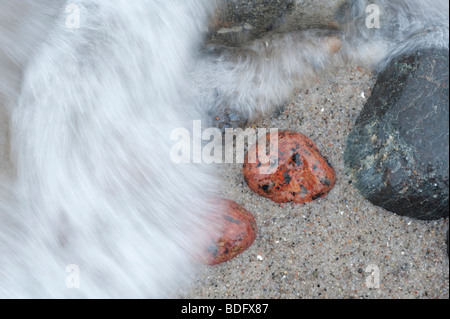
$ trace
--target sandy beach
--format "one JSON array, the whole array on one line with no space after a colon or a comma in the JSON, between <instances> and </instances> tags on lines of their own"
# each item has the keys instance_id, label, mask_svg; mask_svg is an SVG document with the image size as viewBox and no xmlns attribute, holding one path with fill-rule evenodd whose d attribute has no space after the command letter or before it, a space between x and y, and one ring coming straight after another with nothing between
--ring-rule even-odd
<instances>
[{"instance_id":1,"label":"sandy beach","mask_svg":"<svg viewBox=\"0 0 450 319\"><path fill-rule=\"evenodd\" d=\"M191 288L180 293L180 298L331 298L392 298L396 299L423 298L449 298L449 261L447 255L446 236L449 219L430 222L424 222L398 216L373 205L360 195L344 172L343 156L347 138L376 80L370 70L359 68L344 69L297 92L283 112L278 116L253 124L256 128L277 128L281 130L295 130L311 138L332 164L337 174L337 184L327 197L305 205L291 204L280 205L254 194L245 183L242 176L242 164L227 164L217 169L223 169L223 197L233 200L254 214L258 224L258 237L251 248L230 262L214 267L205 267ZM371 288L366 285L367 278L371 279L372 269L379 269L379 288Z\"/></svg>"}]
</instances>

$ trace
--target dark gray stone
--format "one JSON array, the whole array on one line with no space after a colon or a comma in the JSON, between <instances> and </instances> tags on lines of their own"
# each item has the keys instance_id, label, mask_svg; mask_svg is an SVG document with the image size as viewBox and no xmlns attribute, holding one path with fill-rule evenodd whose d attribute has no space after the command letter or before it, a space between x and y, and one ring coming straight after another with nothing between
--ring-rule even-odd
<instances>
[{"instance_id":1,"label":"dark gray stone","mask_svg":"<svg viewBox=\"0 0 450 319\"><path fill-rule=\"evenodd\" d=\"M327 1L307 0L226 0L218 10L211 24L211 41L230 45L237 44L260 37L263 34L269 31L277 31L284 32L302 29L318 28L321 29L336 29L339 27L338 18L335 14L342 11L342 5L348 1L341 0L331 0Z\"/></svg>"},{"instance_id":2,"label":"dark gray stone","mask_svg":"<svg viewBox=\"0 0 450 319\"><path fill-rule=\"evenodd\" d=\"M345 153L345 160L347 172L356 188L372 203L397 214L424 220L438 219L449 216L449 50L425 50L401 57L390 63L388 67L380 74L373 92L348 139L348 143Z\"/></svg>"}]
</instances>

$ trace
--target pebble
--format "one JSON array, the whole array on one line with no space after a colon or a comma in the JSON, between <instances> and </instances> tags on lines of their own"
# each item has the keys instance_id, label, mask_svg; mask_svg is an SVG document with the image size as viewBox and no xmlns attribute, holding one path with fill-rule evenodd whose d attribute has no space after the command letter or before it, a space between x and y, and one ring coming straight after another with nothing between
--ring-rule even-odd
<instances>
[{"instance_id":1,"label":"pebble","mask_svg":"<svg viewBox=\"0 0 450 319\"><path fill-rule=\"evenodd\" d=\"M210 243L205 254L205 263L211 266L213 266L227 262L241 254L251 246L256 238L257 234L257 225L253 215L238 204L230 200L222 199L224 203L223 207L226 208L222 216L223 218L223 226L218 238L211 238Z\"/></svg>"},{"instance_id":2,"label":"pebble","mask_svg":"<svg viewBox=\"0 0 450 319\"><path fill-rule=\"evenodd\" d=\"M322 156L314 142L304 135L294 131L280 131L278 135L278 157L275 159L271 157L270 162L271 166L262 164L259 158L255 158L257 145L252 146L246 156L243 170L244 178L250 189L259 195L266 197L277 203L283 203L292 202L302 204L321 198L328 194L334 186L336 182L336 174L326 158ZM270 134L267 134L266 139L270 146L272 154L275 149L274 142L270 141ZM279 164L274 169L274 163Z\"/></svg>"}]
</instances>

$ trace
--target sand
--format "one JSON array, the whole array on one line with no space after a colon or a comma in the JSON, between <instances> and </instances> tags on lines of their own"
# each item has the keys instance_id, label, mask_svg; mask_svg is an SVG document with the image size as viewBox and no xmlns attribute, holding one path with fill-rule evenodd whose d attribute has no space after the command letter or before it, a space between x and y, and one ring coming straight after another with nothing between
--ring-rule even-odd
<instances>
[{"instance_id":1,"label":"sand","mask_svg":"<svg viewBox=\"0 0 450 319\"><path fill-rule=\"evenodd\" d=\"M430 222L424 222L398 216L373 205L362 197L345 174L343 156L347 138L376 80L369 70L358 68L348 68L314 83L298 92L280 115L254 124L258 128L277 128L281 130L295 130L310 137L335 168L337 175L337 184L327 197L305 205L289 204L279 205L253 193L243 181L241 164L223 164L222 196L235 201L254 214L258 224L258 236L252 247L232 261L215 267L205 267L195 282L190 287L179 294L180 298L234 299L243 298L283 298L287 299L312 298L346 299L351 298L396 298L400 299L419 298L449 298L449 263L447 255L446 235L449 219ZM379 287L366 284L367 278L371 279L372 269L379 269Z\"/></svg>"}]
</instances>

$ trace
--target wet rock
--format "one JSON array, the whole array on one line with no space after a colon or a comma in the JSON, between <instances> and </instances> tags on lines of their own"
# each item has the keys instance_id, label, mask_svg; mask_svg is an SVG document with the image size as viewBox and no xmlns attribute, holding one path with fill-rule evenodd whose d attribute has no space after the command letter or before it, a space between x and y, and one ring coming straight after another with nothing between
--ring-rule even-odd
<instances>
[{"instance_id":1,"label":"wet rock","mask_svg":"<svg viewBox=\"0 0 450 319\"><path fill-rule=\"evenodd\" d=\"M226 0L218 10L211 24L211 33L212 39L220 42L235 43L254 39L269 31L288 31L311 28L330 29L334 29L338 28L339 13L342 11L342 5L346 2L341 0L334 0L319 2L315 0L306 0L302 1L294 0Z\"/></svg>"},{"instance_id":2,"label":"wet rock","mask_svg":"<svg viewBox=\"0 0 450 319\"><path fill-rule=\"evenodd\" d=\"M253 145L249 150L246 156L243 170L244 178L250 189L259 195L266 197L277 203L293 202L302 204L326 196L334 186L336 181L335 171L328 162L320 153L316 145L308 138L302 134L292 131L281 131L278 135L278 151L276 151L276 147L270 139L270 132L266 137L266 150L270 149L271 158L269 158L267 164L263 163L259 155L255 157L257 145Z\"/></svg>"},{"instance_id":3,"label":"wet rock","mask_svg":"<svg viewBox=\"0 0 450 319\"><path fill-rule=\"evenodd\" d=\"M349 137L345 157L347 171L357 189L372 203L397 214L424 220L432 220L448 216L449 201L449 50L425 50L400 57L394 61L380 74L373 92Z\"/></svg>"},{"instance_id":4,"label":"wet rock","mask_svg":"<svg viewBox=\"0 0 450 319\"><path fill-rule=\"evenodd\" d=\"M246 127L248 122L248 118L238 110L234 110L228 107L223 108L218 108L213 110L208 114L208 118L212 119L211 127L216 127L220 129L224 134L226 129L231 129L242 128Z\"/></svg>"},{"instance_id":5,"label":"wet rock","mask_svg":"<svg viewBox=\"0 0 450 319\"><path fill-rule=\"evenodd\" d=\"M222 199L223 205L222 205L225 209L222 216L223 220L221 223L223 225L218 238L212 238L205 254L205 263L212 266L226 262L238 256L250 247L256 238L257 234L257 227L255 219L253 215L235 202L228 200Z\"/></svg>"}]
</instances>

